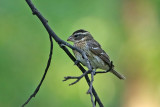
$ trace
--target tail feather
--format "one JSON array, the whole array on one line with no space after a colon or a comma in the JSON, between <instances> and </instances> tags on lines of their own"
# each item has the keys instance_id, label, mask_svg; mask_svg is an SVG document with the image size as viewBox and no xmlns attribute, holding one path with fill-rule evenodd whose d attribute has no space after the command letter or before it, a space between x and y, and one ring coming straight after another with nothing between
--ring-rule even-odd
<instances>
[{"instance_id":1,"label":"tail feather","mask_svg":"<svg viewBox=\"0 0 160 107\"><path fill-rule=\"evenodd\" d=\"M124 76L116 71L115 70L111 70L112 73L120 79L124 79L122 80L126 79L125 76Z\"/></svg>"}]
</instances>

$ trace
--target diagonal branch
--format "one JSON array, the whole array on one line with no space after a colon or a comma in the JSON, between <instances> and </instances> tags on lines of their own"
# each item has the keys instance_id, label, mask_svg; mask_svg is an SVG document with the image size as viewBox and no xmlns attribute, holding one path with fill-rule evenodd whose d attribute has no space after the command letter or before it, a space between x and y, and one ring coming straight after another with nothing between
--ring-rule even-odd
<instances>
[{"instance_id":1,"label":"diagonal branch","mask_svg":"<svg viewBox=\"0 0 160 107\"><path fill-rule=\"evenodd\" d=\"M27 4L28 4L32 11L33 15L36 15L40 20L46 29L50 36L52 36L56 42L60 45L65 45L72 49L72 50L76 50L77 51L83 56L87 63L87 66L89 70L92 70L92 68L86 55L85 52L73 46L59 38L55 33L50 27L48 24L48 22L41 14L35 7L31 1L32 0L26 0Z\"/></svg>"},{"instance_id":2,"label":"diagonal branch","mask_svg":"<svg viewBox=\"0 0 160 107\"><path fill-rule=\"evenodd\" d=\"M51 41L50 41L52 45L51 46L50 54L47 66L44 74L42 79L40 83L34 92L30 97L24 104L23 106L27 104L31 99L33 96L34 98L37 93L44 79L50 64L52 52L53 47L53 43L52 42L51 37L55 40L66 53L72 60L73 61L75 62L76 60L74 57L65 46L66 46L72 49L72 50L76 50L77 51L83 56L87 63L87 67L89 71L92 71L92 68L88 59L84 51L81 50L69 44L58 37L50 27L48 24L48 22L35 7L31 1L32 0L26 0L27 3L31 9L33 13L33 15L36 15L40 20L46 29L50 36L50 39ZM100 107L103 107L103 105L96 92L94 88L92 86L92 92L95 98L95 99L98 103ZM87 71L79 64L76 65L79 67L79 68L83 73ZM90 86L90 80L88 76L89 75L85 75L85 78L89 86Z\"/></svg>"}]
</instances>

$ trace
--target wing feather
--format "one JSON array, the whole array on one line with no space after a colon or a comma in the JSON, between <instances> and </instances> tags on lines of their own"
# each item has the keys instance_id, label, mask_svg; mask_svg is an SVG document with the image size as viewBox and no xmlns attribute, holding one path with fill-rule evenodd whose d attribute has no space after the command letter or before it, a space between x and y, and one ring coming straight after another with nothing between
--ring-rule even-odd
<instances>
[{"instance_id":1,"label":"wing feather","mask_svg":"<svg viewBox=\"0 0 160 107\"><path fill-rule=\"evenodd\" d=\"M109 57L106 52L102 49L100 44L96 41L94 40L89 40L91 41L87 41L89 42L87 43L89 47L89 50L96 55L100 57L103 61L109 65L110 65L110 61Z\"/></svg>"}]
</instances>

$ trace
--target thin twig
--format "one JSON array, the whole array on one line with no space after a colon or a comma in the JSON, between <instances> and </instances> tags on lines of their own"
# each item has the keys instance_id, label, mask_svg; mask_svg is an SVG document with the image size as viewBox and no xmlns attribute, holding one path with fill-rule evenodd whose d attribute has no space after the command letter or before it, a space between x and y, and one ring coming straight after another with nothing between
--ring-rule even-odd
<instances>
[{"instance_id":1,"label":"thin twig","mask_svg":"<svg viewBox=\"0 0 160 107\"><path fill-rule=\"evenodd\" d=\"M92 90L94 78L94 72L91 72L91 80L88 92L86 93L89 94L90 94L91 98L91 100L93 107L95 107L95 103L94 103Z\"/></svg>"},{"instance_id":2,"label":"thin twig","mask_svg":"<svg viewBox=\"0 0 160 107\"><path fill-rule=\"evenodd\" d=\"M90 73L92 73L92 71L89 71L89 70L85 72L80 76L77 77L73 76L68 76L63 78L66 78L62 81L66 81L70 79L78 79L76 81L68 85L72 85L76 83L82 78L86 75ZM92 85L91 82L90 85Z\"/></svg>"},{"instance_id":3,"label":"thin twig","mask_svg":"<svg viewBox=\"0 0 160 107\"><path fill-rule=\"evenodd\" d=\"M45 67L45 71L41 80L39 84L33 93L28 99L22 106L23 107L27 104L28 104L29 101L34 97L35 97L39 90L44 80L48 70L49 69L52 57L53 49L53 42L51 36L49 36L50 42L50 50L49 57L46 68Z\"/></svg>"}]
</instances>

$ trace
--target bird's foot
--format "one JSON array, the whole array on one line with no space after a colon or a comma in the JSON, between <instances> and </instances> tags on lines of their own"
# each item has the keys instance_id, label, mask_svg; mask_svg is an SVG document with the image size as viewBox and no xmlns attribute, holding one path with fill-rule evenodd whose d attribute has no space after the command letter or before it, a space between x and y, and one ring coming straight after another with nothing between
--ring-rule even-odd
<instances>
[{"instance_id":1,"label":"bird's foot","mask_svg":"<svg viewBox=\"0 0 160 107\"><path fill-rule=\"evenodd\" d=\"M66 45L62 43L58 45L61 47L64 47Z\"/></svg>"},{"instance_id":2,"label":"bird's foot","mask_svg":"<svg viewBox=\"0 0 160 107\"><path fill-rule=\"evenodd\" d=\"M91 71L93 72L93 75L96 75L96 70Z\"/></svg>"},{"instance_id":3,"label":"bird's foot","mask_svg":"<svg viewBox=\"0 0 160 107\"><path fill-rule=\"evenodd\" d=\"M80 63L79 59L78 61L77 59L74 63L74 65L76 65Z\"/></svg>"}]
</instances>

